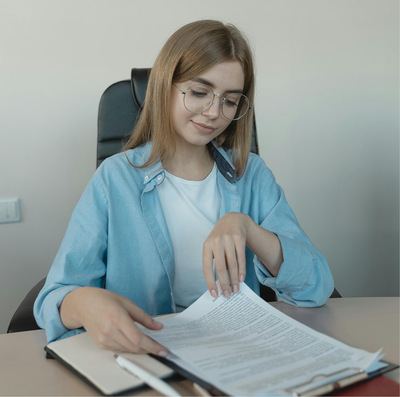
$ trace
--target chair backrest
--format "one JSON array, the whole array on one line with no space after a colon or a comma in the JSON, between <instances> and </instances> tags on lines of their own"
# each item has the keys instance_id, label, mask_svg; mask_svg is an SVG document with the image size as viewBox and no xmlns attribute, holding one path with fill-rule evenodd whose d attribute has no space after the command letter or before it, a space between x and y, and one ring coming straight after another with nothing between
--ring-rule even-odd
<instances>
[{"instance_id":1,"label":"chair backrest","mask_svg":"<svg viewBox=\"0 0 400 397\"><path fill-rule=\"evenodd\" d=\"M120 152L125 142L129 137L136 123L145 99L148 80L151 68L135 68L131 70L131 80L126 80L115 83L106 89L101 98L99 106L98 119L97 168L104 159L116 153ZM254 117L252 139L252 152L259 153L255 119Z\"/></svg>"},{"instance_id":2,"label":"chair backrest","mask_svg":"<svg viewBox=\"0 0 400 397\"><path fill-rule=\"evenodd\" d=\"M150 69L132 69L131 74L131 80L126 80L115 83L108 87L104 92L100 100L98 115L98 131L97 154L97 168L104 159L121 151L124 142L128 139L136 123L142 107L145 97Z\"/></svg>"}]
</instances>

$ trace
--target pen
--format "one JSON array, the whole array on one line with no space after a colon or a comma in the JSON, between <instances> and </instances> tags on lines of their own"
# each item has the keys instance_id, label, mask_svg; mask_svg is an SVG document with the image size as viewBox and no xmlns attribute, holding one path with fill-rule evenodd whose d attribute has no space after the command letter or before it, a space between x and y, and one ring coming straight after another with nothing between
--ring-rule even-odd
<instances>
[{"instance_id":1,"label":"pen","mask_svg":"<svg viewBox=\"0 0 400 397\"><path fill-rule=\"evenodd\" d=\"M119 366L139 378L145 383L154 389L167 396L180 397L181 395L164 381L157 377L153 375L138 365L127 359L117 354L113 354Z\"/></svg>"}]
</instances>

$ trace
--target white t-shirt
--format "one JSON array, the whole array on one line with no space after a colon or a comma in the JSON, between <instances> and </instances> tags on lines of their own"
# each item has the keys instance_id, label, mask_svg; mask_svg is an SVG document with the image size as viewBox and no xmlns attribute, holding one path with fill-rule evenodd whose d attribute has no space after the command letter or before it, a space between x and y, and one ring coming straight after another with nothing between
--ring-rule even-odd
<instances>
[{"instance_id":1,"label":"white t-shirt","mask_svg":"<svg viewBox=\"0 0 400 397\"><path fill-rule=\"evenodd\" d=\"M211 173L203 181L189 181L165 172L165 180L157 188L171 238L173 247L175 262L175 277L173 283L173 293L178 312L182 311L191 304L207 290L202 269L202 258L203 244L213 228L219 217L221 198L217 184L217 168L215 162Z\"/></svg>"}]
</instances>

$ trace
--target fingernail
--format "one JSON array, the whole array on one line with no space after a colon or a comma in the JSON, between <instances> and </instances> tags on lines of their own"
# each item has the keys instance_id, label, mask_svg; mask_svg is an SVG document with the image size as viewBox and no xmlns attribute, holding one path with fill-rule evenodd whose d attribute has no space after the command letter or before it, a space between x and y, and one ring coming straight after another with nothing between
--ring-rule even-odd
<instances>
[{"instance_id":1,"label":"fingernail","mask_svg":"<svg viewBox=\"0 0 400 397\"><path fill-rule=\"evenodd\" d=\"M240 282L244 282L244 275L240 275L240 280L239 278Z\"/></svg>"},{"instance_id":2,"label":"fingernail","mask_svg":"<svg viewBox=\"0 0 400 397\"><path fill-rule=\"evenodd\" d=\"M231 293L227 290L224 291L224 296L227 298L229 298L231 294L229 294Z\"/></svg>"},{"instance_id":3,"label":"fingernail","mask_svg":"<svg viewBox=\"0 0 400 397\"><path fill-rule=\"evenodd\" d=\"M238 292L238 287L239 286L235 285L233 287L233 292L236 293Z\"/></svg>"},{"instance_id":4,"label":"fingernail","mask_svg":"<svg viewBox=\"0 0 400 397\"><path fill-rule=\"evenodd\" d=\"M168 352L166 351L162 350L157 354L162 357L166 357L168 356Z\"/></svg>"},{"instance_id":5,"label":"fingernail","mask_svg":"<svg viewBox=\"0 0 400 397\"><path fill-rule=\"evenodd\" d=\"M163 326L163 324L162 323L158 321L153 319L153 324L157 326Z\"/></svg>"},{"instance_id":6,"label":"fingernail","mask_svg":"<svg viewBox=\"0 0 400 397\"><path fill-rule=\"evenodd\" d=\"M218 296L216 291L214 289L213 291L212 289L211 294L214 298L217 298Z\"/></svg>"}]
</instances>

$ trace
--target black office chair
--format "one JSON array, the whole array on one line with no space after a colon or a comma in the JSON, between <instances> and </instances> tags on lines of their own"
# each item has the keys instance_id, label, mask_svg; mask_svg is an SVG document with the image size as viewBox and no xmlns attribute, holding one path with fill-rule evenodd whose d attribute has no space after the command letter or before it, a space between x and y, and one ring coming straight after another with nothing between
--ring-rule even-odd
<instances>
[{"instance_id":1,"label":"black office chair","mask_svg":"<svg viewBox=\"0 0 400 397\"><path fill-rule=\"evenodd\" d=\"M106 89L101 98L99 106L98 119L97 160L97 167L101 164L104 159L121 151L122 146L129 137L135 125L145 98L149 73L151 69L132 69L131 74L131 80L126 80L115 83ZM45 279L43 279L31 289L15 312L11 320L7 331L8 333L25 331L39 329L33 316L33 304L39 292L44 285ZM267 301L272 301L276 300L276 296L273 290L267 287L261 285L261 297ZM257 154L259 153L255 119L254 119L251 151ZM335 289L333 297L341 297Z\"/></svg>"}]
</instances>

